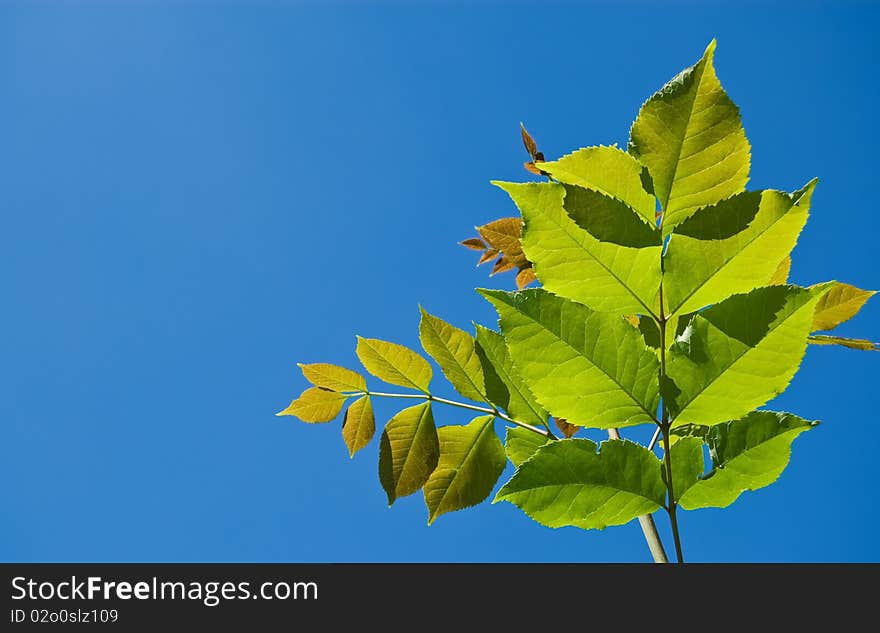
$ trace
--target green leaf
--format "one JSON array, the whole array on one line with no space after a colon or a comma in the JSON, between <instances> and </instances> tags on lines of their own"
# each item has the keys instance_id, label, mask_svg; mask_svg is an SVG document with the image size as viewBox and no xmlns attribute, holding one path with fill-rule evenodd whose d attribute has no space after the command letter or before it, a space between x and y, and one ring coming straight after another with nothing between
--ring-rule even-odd
<instances>
[{"instance_id":1,"label":"green leaf","mask_svg":"<svg viewBox=\"0 0 880 633\"><path fill-rule=\"evenodd\" d=\"M482 365L476 353L474 338L466 332L421 309L420 334L421 343L427 353L431 355L438 364L446 377L457 391L466 398L480 402L485 401L485 385Z\"/></svg>"},{"instance_id":2,"label":"green leaf","mask_svg":"<svg viewBox=\"0 0 880 633\"><path fill-rule=\"evenodd\" d=\"M644 189L642 176L644 168L633 156L615 147L597 146L578 150L555 161L541 163L541 170L547 173L560 182L593 190L620 201L639 214L651 227L655 227L656 201L653 195Z\"/></svg>"},{"instance_id":3,"label":"green leaf","mask_svg":"<svg viewBox=\"0 0 880 633\"><path fill-rule=\"evenodd\" d=\"M359 374L343 367L325 363L316 363L312 364L298 364L305 378L315 386L339 392L348 391L365 392L367 388L365 378Z\"/></svg>"},{"instance_id":4,"label":"green leaf","mask_svg":"<svg viewBox=\"0 0 880 633\"><path fill-rule=\"evenodd\" d=\"M351 404L345 415L342 430L342 434L351 458L358 451L365 447L372 438L375 432L375 422L370 396L364 396Z\"/></svg>"},{"instance_id":5,"label":"green leaf","mask_svg":"<svg viewBox=\"0 0 880 633\"><path fill-rule=\"evenodd\" d=\"M390 506L397 499L414 493L422 487L438 464L440 449L437 431L432 414L430 403L426 402L403 410L393 417L386 426L381 439L380 448L379 474L381 483L386 492Z\"/></svg>"},{"instance_id":6,"label":"green leaf","mask_svg":"<svg viewBox=\"0 0 880 633\"><path fill-rule=\"evenodd\" d=\"M780 263L768 281L766 285L782 285L787 283L789 278L792 262L791 256L787 255Z\"/></svg>"},{"instance_id":7,"label":"green leaf","mask_svg":"<svg viewBox=\"0 0 880 633\"><path fill-rule=\"evenodd\" d=\"M735 295L695 316L668 353L667 373L671 381L663 387L676 426L687 423L711 425L739 418L783 391L797 370L805 351L815 305L830 286L826 284L808 289L792 286L773 286L757 289L747 294Z\"/></svg>"},{"instance_id":8,"label":"green leaf","mask_svg":"<svg viewBox=\"0 0 880 633\"><path fill-rule=\"evenodd\" d=\"M746 490L755 490L769 485L776 481L789 462L792 442L801 433L816 426L819 422L811 422L790 414L767 411L754 411L739 420L715 426L708 430L706 437L714 467L710 473L678 493L680 506L689 510L708 507L728 507Z\"/></svg>"},{"instance_id":9,"label":"green leaf","mask_svg":"<svg viewBox=\"0 0 880 633\"><path fill-rule=\"evenodd\" d=\"M600 428L620 427L653 421L658 402L658 361L655 353L645 345L639 332L621 316L598 312L540 289L530 289L513 293L490 290L478 291L495 306L500 316L501 329L514 363L539 403L553 415L579 425Z\"/></svg>"},{"instance_id":10,"label":"green leaf","mask_svg":"<svg viewBox=\"0 0 880 633\"><path fill-rule=\"evenodd\" d=\"M677 227L670 238L664 258L664 293L668 307L667 314L691 312L720 301L734 294L743 293L768 284L783 260L795 246L797 239L807 220L811 197L816 181L812 180L803 190L791 195L779 191L745 192L711 206L701 209Z\"/></svg>"},{"instance_id":11,"label":"green leaf","mask_svg":"<svg viewBox=\"0 0 880 633\"><path fill-rule=\"evenodd\" d=\"M505 449L508 458L516 468L528 459L542 446L552 440L548 437L542 436L531 431L518 427L509 427L506 432Z\"/></svg>"},{"instance_id":12,"label":"green leaf","mask_svg":"<svg viewBox=\"0 0 880 633\"><path fill-rule=\"evenodd\" d=\"M705 466L703 448L703 438L691 436L678 438L670 447L670 459L672 466L674 491L677 499L681 498L684 493L694 485L705 472ZM661 465L661 474L665 483L665 470Z\"/></svg>"},{"instance_id":13,"label":"green leaf","mask_svg":"<svg viewBox=\"0 0 880 633\"><path fill-rule=\"evenodd\" d=\"M809 344L824 345L835 345L865 351L880 351L880 344L864 339L857 339L826 335L811 335L808 340Z\"/></svg>"},{"instance_id":14,"label":"green leaf","mask_svg":"<svg viewBox=\"0 0 880 633\"><path fill-rule=\"evenodd\" d=\"M292 415L307 423L323 423L331 421L338 416L346 399L344 395L318 387L311 387L303 392L298 398L293 400L288 407L275 414L279 416Z\"/></svg>"},{"instance_id":15,"label":"green leaf","mask_svg":"<svg viewBox=\"0 0 880 633\"><path fill-rule=\"evenodd\" d=\"M576 526L586 529L602 529L610 525L622 525L641 515L654 512L663 505L665 490L656 456L645 448L629 441L609 440L602 443L599 453L595 443L584 438L551 442L542 447L527 461L522 463L514 475L496 495L495 502L508 501L516 505L537 522L548 527Z\"/></svg>"},{"instance_id":16,"label":"green leaf","mask_svg":"<svg viewBox=\"0 0 880 633\"><path fill-rule=\"evenodd\" d=\"M596 310L620 313L652 313L659 287L661 246L659 232L646 225L637 214L618 201L587 189L550 183L495 183L508 193L522 213L525 223L522 244L526 257L534 264L535 274L547 290L582 303ZM594 234L582 227L587 226L601 234Z\"/></svg>"},{"instance_id":17,"label":"green leaf","mask_svg":"<svg viewBox=\"0 0 880 633\"><path fill-rule=\"evenodd\" d=\"M404 346L376 339L358 338L356 353L367 371L373 375L391 384L415 389L427 393L432 375L432 369L428 362L417 353Z\"/></svg>"},{"instance_id":18,"label":"green leaf","mask_svg":"<svg viewBox=\"0 0 880 633\"><path fill-rule=\"evenodd\" d=\"M664 212L664 235L700 207L716 203L742 190L748 180L750 164L750 147L741 123L739 111L723 89L715 73L713 58L716 43L713 39L698 63L677 75L643 105L631 129L629 150L650 172L654 189Z\"/></svg>"},{"instance_id":19,"label":"green leaf","mask_svg":"<svg viewBox=\"0 0 880 633\"><path fill-rule=\"evenodd\" d=\"M833 286L828 293L823 296L817 304L812 327L812 331L823 330L830 330L855 316L870 297L874 295L876 291L866 291L851 285L835 281Z\"/></svg>"},{"instance_id":20,"label":"green leaf","mask_svg":"<svg viewBox=\"0 0 880 633\"><path fill-rule=\"evenodd\" d=\"M486 499L503 471L506 461L504 449L493 428L494 416L490 415L476 418L466 426L444 426L439 429L440 457L436 469L432 472L423 489L425 501L429 511L429 525L442 514L475 505Z\"/></svg>"},{"instance_id":21,"label":"green leaf","mask_svg":"<svg viewBox=\"0 0 880 633\"><path fill-rule=\"evenodd\" d=\"M511 417L521 422L542 426L547 422L548 414L538 403L514 366L503 337L498 333L477 324L476 329L476 352L482 363L485 379L486 392L489 402L502 409ZM532 435L536 434L526 431Z\"/></svg>"}]
</instances>

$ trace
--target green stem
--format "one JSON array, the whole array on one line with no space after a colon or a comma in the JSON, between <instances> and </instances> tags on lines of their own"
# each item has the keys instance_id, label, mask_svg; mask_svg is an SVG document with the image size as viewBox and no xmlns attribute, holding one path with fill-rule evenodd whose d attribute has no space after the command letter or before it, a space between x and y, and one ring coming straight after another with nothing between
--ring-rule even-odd
<instances>
[{"instance_id":1,"label":"green stem","mask_svg":"<svg viewBox=\"0 0 880 633\"><path fill-rule=\"evenodd\" d=\"M673 475L669 443L670 427L671 427L666 399L661 397L662 417L660 425L664 450L665 478L668 496L666 509L669 515L676 553L677 563L684 563L676 512L677 503L674 491ZM667 320L664 314L664 308L663 287L661 282L659 294L660 304L660 318L658 322L660 333L660 364L659 385L662 391L666 378L666 330Z\"/></svg>"},{"instance_id":2,"label":"green stem","mask_svg":"<svg viewBox=\"0 0 880 633\"><path fill-rule=\"evenodd\" d=\"M346 394L344 395L353 396L369 396L412 399L418 399L436 402L465 409L493 415L515 425L533 432L542 436L557 439L555 435L548 428L542 429L529 424L514 419L501 412L496 408L491 408L468 404L434 396L430 394L405 394L365 391Z\"/></svg>"}]
</instances>

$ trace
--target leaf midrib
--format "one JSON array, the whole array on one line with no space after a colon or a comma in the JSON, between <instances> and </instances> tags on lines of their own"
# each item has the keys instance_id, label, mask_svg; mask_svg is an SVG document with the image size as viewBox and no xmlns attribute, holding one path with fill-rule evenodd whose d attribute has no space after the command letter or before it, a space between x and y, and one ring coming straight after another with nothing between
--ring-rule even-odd
<instances>
[{"instance_id":1,"label":"leaf midrib","mask_svg":"<svg viewBox=\"0 0 880 633\"><path fill-rule=\"evenodd\" d=\"M658 318L648 306L622 279L603 262L585 247L582 241L577 239L577 236L572 234L564 224L551 218L549 214L544 213L544 215L568 236L572 242L605 270L645 309L647 313L657 320ZM578 227L578 230L600 243L602 242L586 230ZM565 210L563 197L561 213L577 226ZM662 254L662 246L659 245L646 248L661 248ZM618 244L616 245L621 248L632 248ZM537 271L538 267L537 261L534 265ZM627 208L632 211L632 209L627 206ZM640 249L631 249L634 250L642 250Z\"/></svg>"},{"instance_id":2,"label":"leaf midrib","mask_svg":"<svg viewBox=\"0 0 880 633\"><path fill-rule=\"evenodd\" d=\"M705 73L706 65L705 63L700 71L700 75L695 87L694 93L690 103L682 137L675 153L675 163L670 181L666 198L661 205L663 212L661 219L660 228L661 232L663 231L669 203L676 178L677 173L681 160L681 154L683 147L688 135L687 134L693 114L695 102L700 91ZM703 59L698 64L707 60Z\"/></svg>"},{"instance_id":3,"label":"leaf midrib","mask_svg":"<svg viewBox=\"0 0 880 633\"><path fill-rule=\"evenodd\" d=\"M732 261L738 257L757 240L763 237L768 231L776 226L780 221L788 216L799 204L803 195L792 203L790 207L763 230L758 233L751 239L737 252L729 258L724 261L721 266L709 275L703 282L684 297L675 308L670 310L669 316L675 315L690 298L707 284L717 275L729 265ZM690 239L699 240L686 235L679 234L682 237L686 237Z\"/></svg>"},{"instance_id":4,"label":"leaf midrib","mask_svg":"<svg viewBox=\"0 0 880 633\"><path fill-rule=\"evenodd\" d=\"M431 319L426 319L426 324L431 330L434 336L461 374L465 377L466 381L473 387L476 393L485 398L485 385L482 389L475 383L464 366L460 363L458 359L446 343L435 327ZM473 343L470 349L474 349Z\"/></svg>"},{"instance_id":5,"label":"leaf midrib","mask_svg":"<svg viewBox=\"0 0 880 633\"><path fill-rule=\"evenodd\" d=\"M395 496L399 495L399 488L408 464L413 453L412 447L416 442L420 431L427 416L431 410L431 406L429 402L427 402L421 405L417 405L423 407L412 436L412 440L401 467L398 479L395 483Z\"/></svg>"},{"instance_id":6,"label":"leaf midrib","mask_svg":"<svg viewBox=\"0 0 880 633\"><path fill-rule=\"evenodd\" d=\"M453 474L444 490L438 503L435 509L431 514L431 520L435 517L437 512L441 507L458 476L469 460L482 439L487 429L491 429L494 419L494 415L492 418L486 421L469 448L466 454L457 467L451 468Z\"/></svg>"},{"instance_id":7,"label":"leaf midrib","mask_svg":"<svg viewBox=\"0 0 880 633\"><path fill-rule=\"evenodd\" d=\"M687 408L705 391L719 379L723 376L737 363L755 349L773 332L812 303L812 298L811 298L783 319L777 321L773 326L768 328L767 334L754 346L747 345L743 353L735 358L721 371L704 386L689 400L681 408L679 414L674 417L670 422L673 423L686 412Z\"/></svg>"},{"instance_id":8,"label":"leaf midrib","mask_svg":"<svg viewBox=\"0 0 880 633\"><path fill-rule=\"evenodd\" d=\"M585 359L594 367L598 369L609 379L639 407L644 412L654 421L657 421L656 417L640 402L614 377L609 374L606 370L598 365L590 358L571 344L538 321L515 306L509 306L548 332L575 352L581 357Z\"/></svg>"}]
</instances>

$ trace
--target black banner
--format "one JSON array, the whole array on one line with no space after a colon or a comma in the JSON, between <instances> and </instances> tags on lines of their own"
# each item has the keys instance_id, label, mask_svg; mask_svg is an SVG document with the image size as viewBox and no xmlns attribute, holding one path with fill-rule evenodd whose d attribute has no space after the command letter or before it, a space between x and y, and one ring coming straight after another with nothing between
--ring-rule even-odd
<instances>
[{"instance_id":1,"label":"black banner","mask_svg":"<svg viewBox=\"0 0 880 633\"><path fill-rule=\"evenodd\" d=\"M32 625L73 626L124 631L183 625L218 626L225 630L295 629L302 624L330 629L342 625L380 625L390 630L423 631L451 625L465 631L480 622L516 630L528 627L550 632L573 624L586 631L601 622L622 631L636 625L675 622L677 628L711 628L718 623L767 627L771 622L816 624L816 617L829 616L839 625L858 622L871 613L880 577L879 565L686 565L486 564L3 564L5 610L0 627L5 632Z\"/></svg>"}]
</instances>

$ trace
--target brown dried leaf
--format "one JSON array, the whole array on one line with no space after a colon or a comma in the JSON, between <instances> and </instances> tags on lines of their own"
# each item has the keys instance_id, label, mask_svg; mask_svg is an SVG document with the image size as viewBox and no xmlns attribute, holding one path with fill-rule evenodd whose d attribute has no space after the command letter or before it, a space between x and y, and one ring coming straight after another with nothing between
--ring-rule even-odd
<instances>
[{"instance_id":1,"label":"brown dried leaf","mask_svg":"<svg viewBox=\"0 0 880 633\"><path fill-rule=\"evenodd\" d=\"M518 218L502 218L475 228L490 247L501 252L518 268L524 268L528 266L528 261L523 253L520 241L522 230L522 220Z\"/></svg>"},{"instance_id":2,"label":"brown dried leaf","mask_svg":"<svg viewBox=\"0 0 880 633\"><path fill-rule=\"evenodd\" d=\"M476 237L474 238L469 238L459 242L461 245L473 250L480 251L486 250L487 246L480 238Z\"/></svg>"},{"instance_id":3,"label":"brown dried leaf","mask_svg":"<svg viewBox=\"0 0 880 633\"><path fill-rule=\"evenodd\" d=\"M535 160L538 151L536 143L532 136L528 132L522 123L520 123L521 129L521 134L524 146L532 160Z\"/></svg>"},{"instance_id":4,"label":"brown dried leaf","mask_svg":"<svg viewBox=\"0 0 880 633\"><path fill-rule=\"evenodd\" d=\"M579 431L581 427L570 423L566 420L561 418L554 418L554 421L557 427L567 440Z\"/></svg>"},{"instance_id":5,"label":"brown dried leaf","mask_svg":"<svg viewBox=\"0 0 880 633\"><path fill-rule=\"evenodd\" d=\"M493 259L499 255L499 250L489 248L481 256L478 262L478 266L483 264Z\"/></svg>"},{"instance_id":6,"label":"brown dried leaf","mask_svg":"<svg viewBox=\"0 0 880 633\"><path fill-rule=\"evenodd\" d=\"M516 267L514 263L506 256L502 255L496 262L491 272L490 271L490 276L494 276L496 274L510 270Z\"/></svg>"},{"instance_id":7,"label":"brown dried leaf","mask_svg":"<svg viewBox=\"0 0 880 633\"><path fill-rule=\"evenodd\" d=\"M529 267L523 269L519 271L516 278L516 282L518 289L522 289L527 286L531 283L537 280L535 273L533 268Z\"/></svg>"},{"instance_id":8,"label":"brown dried leaf","mask_svg":"<svg viewBox=\"0 0 880 633\"><path fill-rule=\"evenodd\" d=\"M534 162L529 161L524 163L524 168L529 172L535 175L539 175L540 176L545 174L541 170L536 167Z\"/></svg>"}]
</instances>

